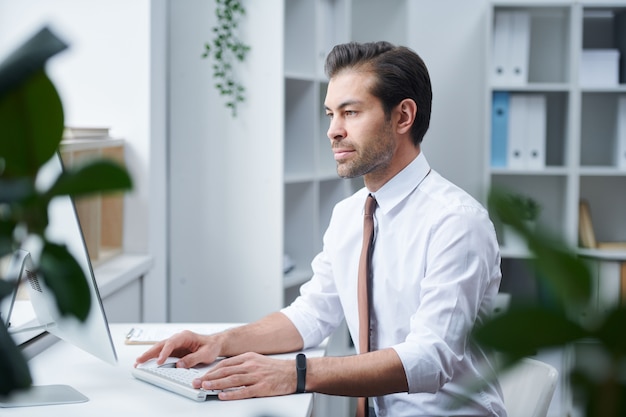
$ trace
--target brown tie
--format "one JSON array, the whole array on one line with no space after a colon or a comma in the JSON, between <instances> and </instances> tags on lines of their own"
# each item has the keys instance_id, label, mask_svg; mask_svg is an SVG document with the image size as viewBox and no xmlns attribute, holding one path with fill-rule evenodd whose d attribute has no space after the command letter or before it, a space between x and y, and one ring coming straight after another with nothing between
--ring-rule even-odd
<instances>
[{"instance_id":1,"label":"brown tie","mask_svg":"<svg viewBox=\"0 0 626 417\"><path fill-rule=\"evenodd\" d=\"M370 302L371 296L370 291L372 246L374 234L374 224L373 215L376 208L376 201L370 193L367 198L365 205L364 212L363 243L359 265L358 276L358 286L357 290L359 321L359 345L360 353L364 353L370 351ZM356 417L368 417L369 413L368 401L366 397L358 397Z\"/></svg>"}]
</instances>

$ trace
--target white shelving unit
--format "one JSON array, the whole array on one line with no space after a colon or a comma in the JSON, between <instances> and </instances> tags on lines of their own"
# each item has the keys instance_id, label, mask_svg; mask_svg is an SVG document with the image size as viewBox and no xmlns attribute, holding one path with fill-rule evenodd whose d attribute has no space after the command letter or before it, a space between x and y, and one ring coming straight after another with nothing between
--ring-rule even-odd
<instances>
[{"instance_id":1,"label":"white shelving unit","mask_svg":"<svg viewBox=\"0 0 626 417\"><path fill-rule=\"evenodd\" d=\"M492 28L488 32L488 65L485 122L485 183L530 196L542 206L538 226L562 238L573 247L579 246L579 201L583 199L589 202L596 238L600 241L626 241L626 218L623 207L626 203L626 169L616 164L615 151L617 142L617 105L619 97L626 97L626 79L621 79L619 84L589 87L580 82L583 49L617 49L618 45L613 35L617 14L626 12L626 1L591 2L557 1L544 2L532 1L497 1L492 3L488 20ZM504 92L510 95L537 94L546 98L545 149L545 167L537 169L512 169L501 163L494 167L491 153L493 134L492 124L494 94ZM529 17L528 48L527 71L523 81L498 81L500 76L497 72L501 59L493 45L500 33L496 21L501 12L523 12ZM501 239L503 280L501 290L513 293L514 297L537 297L539 291L524 261L529 255L523 249L507 247L507 242ZM564 416L571 412L572 403L567 387L561 386L555 397L549 415ZM586 256L602 258L604 253L597 249L580 250Z\"/></svg>"},{"instance_id":2,"label":"white shelving unit","mask_svg":"<svg viewBox=\"0 0 626 417\"><path fill-rule=\"evenodd\" d=\"M507 92L511 95L538 94L545 97L547 104L546 117L545 168L532 170L486 166L485 183L528 195L538 201L542 208L538 225L562 237L573 246L578 246L578 218L579 200L588 200L592 213L594 229L599 241L626 241L626 225L621 208L626 201L626 170L616 165L615 154L617 135L617 104L620 97L626 97L626 86L623 79L618 86L588 87L579 83L582 49L599 49L616 48L612 35L614 15L626 11L626 2L620 2L590 3L556 2L545 3L529 2L497 2L493 4L490 21L494 24L497 13L504 11L522 11L530 15L530 36L527 79L524 83L507 85L494 81L495 61L492 56L488 66L488 100L485 125L491 127L493 93ZM502 251L506 258L524 258L527 254L508 248L503 241ZM485 145L486 161L491 161L492 132L488 127ZM493 29L489 34L489 46L494 42Z\"/></svg>"},{"instance_id":3,"label":"white shelving unit","mask_svg":"<svg viewBox=\"0 0 626 417\"><path fill-rule=\"evenodd\" d=\"M324 69L325 58L335 44L351 41L364 41L385 40L400 44L406 44L406 1L394 1L394 8L380 1L322 0L285 0L285 72L284 211L284 248L296 267L285 275L285 305L293 300L297 294L298 286L311 277L310 262L321 249L322 237L331 215L334 204L364 185L361 179L345 180L338 177L326 132L329 124L323 106L327 85Z\"/></svg>"},{"instance_id":4,"label":"white shelving unit","mask_svg":"<svg viewBox=\"0 0 626 417\"><path fill-rule=\"evenodd\" d=\"M530 40L527 79L523 84L503 84L495 82L493 75L495 64L492 56L488 66L488 100L485 125L490 127L492 122L492 97L495 92L507 92L511 95L534 94L545 96L547 104L546 119L545 168L533 170L486 166L485 182L493 186L501 186L531 196L539 202L542 208L539 224L562 237L573 246L578 245L578 204L580 199L586 199L590 204L597 238L601 241L626 241L626 222L621 208L626 200L626 169L618 167L615 161L617 114L618 99L626 96L626 85L624 80L617 86L587 87L579 82L582 50L616 48L611 34L613 30L612 17L620 12L626 12L626 2L563 2L529 3L504 1L493 3L491 20L492 25L497 13L503 11L522 11L530 15ZM487 128L485 140L486 161L491 161L491 129ZM504 252L509 258L521 255L507 250L506 242L502 242ZM489 44L494 43L493 31L489 31Z\"/></svg>"}]
</instances>

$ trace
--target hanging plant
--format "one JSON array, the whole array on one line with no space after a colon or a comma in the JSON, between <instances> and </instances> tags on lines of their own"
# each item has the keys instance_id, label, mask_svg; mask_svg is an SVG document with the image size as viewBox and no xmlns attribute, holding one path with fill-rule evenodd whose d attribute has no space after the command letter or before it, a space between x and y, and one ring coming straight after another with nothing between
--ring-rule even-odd
<instances>
[{"instance_id":1,"label":"hanging plant","mask_svg":"<svg viewBox=\"0 0 626 417\"><path fill-rule=\"evenodd\" d=\"M214 37L212 41L205 43L205 51L201 57L213 59L213 76L216 80L215 86L218 91L226 100L226 107L230 108L233 116L236 117L238 104L245 100L245 88L236 78L233 63L238 62L243 62L250 48L238 38L237 33L239 21L245 14L245 10L240 1L236 0L216 0L216 9L217 23L213 28Z\"/></svg>"}]
</instances>

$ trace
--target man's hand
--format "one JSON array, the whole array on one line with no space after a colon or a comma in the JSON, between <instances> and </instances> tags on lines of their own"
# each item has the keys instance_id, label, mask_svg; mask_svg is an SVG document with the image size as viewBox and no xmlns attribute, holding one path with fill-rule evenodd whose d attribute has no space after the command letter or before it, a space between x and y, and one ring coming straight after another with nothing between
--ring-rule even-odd
<instances>
[{"instance_id":1,"label":"man's hand","mask_svg":"<svg viewBox=\"0 0 626 417\"><path fill-rule=\"evenodd\" d=\"M153 358L157 358L157 364L163 364L168 357L178 357L177 367L189 368L199 364L210 364L217 358L220 352L220 337L217 335L201 335L187 330L176 334L167 339L157 343L137 358L135 366Z\"/></svg>"},{"instance_id":2,"label":"man's hand","mask_svg":"<svg viewBox=\"0 0 626 417\"><path fill-rule=\"evenodd\" d=\"M231 400L256 397L262 397L292 394L296 391L297 380L295 360L286 360L270 358L256 353L246 353L222 360L213 368L200 378L194 381L194 387L214 390L225 390L218 395L221 400Z\"/></svg>"}]
</instances>

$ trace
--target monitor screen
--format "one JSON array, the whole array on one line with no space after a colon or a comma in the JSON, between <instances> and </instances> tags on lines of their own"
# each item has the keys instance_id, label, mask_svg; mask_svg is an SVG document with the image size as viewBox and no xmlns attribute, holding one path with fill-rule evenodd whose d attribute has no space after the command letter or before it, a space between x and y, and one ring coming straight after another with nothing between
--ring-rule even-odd
<instances>
[{"instance_id":1,"label":"monitor screen","mask_svg":"<svg viewBox=\"0 0 626 417\"><path fill-rule=\"evenodd\" d=\"M90 311L86 320L82 322L72 316L62 316L57 309L54 296L37 274L29 250L20 249L12 258L10 275L19 276L23 287L26 287L39 326L50 333L103 360L112 364L117 363L117 357L106 317L74 204L72 198L67 195L53 198L48 208L49 218L49 225L46 231L46 237L52 242L65 245L81 267L87 280L91 295ZM56 153L54 157L42 167L37 178L37 187L48 188L63 170L60 154ZM22 329L9 327L9 331L18 332Z\"/></svg>"}]
</instances>

